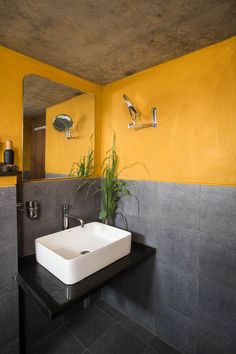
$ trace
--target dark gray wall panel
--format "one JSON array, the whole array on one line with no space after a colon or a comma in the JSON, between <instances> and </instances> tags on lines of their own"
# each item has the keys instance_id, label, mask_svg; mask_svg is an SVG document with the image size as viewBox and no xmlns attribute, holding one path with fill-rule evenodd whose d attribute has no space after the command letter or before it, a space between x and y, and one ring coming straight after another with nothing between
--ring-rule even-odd
<instances>
[{"instance_id":1,"label":"dark gray wall panel","mask_svg":"<svg viewBox=\"0 0 236 354\"><path fill-rule=\"evenodd\" d=\"M19 329L18 306L18 289L17 284L13 278L17 271L18 258L17 241L17 227L16 204L16 187L2 187L0 190L0 290L1 288L0 297L0 353L19 353Z\"/></svg>"},{"instance_id":2,"label":"dark gray wall panel","mask_svg":"<svg viewBox=\"0 0 236 354\"><path fill-rule=\"evenodd\" d=\"M135 239L140 242L157 248L154 266L147 262L145 271L138 268L114 281L111 286L107 286L103 291L103 297L115 306L145 326L155 331L165 340L180 350L186 353L232 353L235 345L234 339L236 284L235 278L236 266L236 188L135 181L127 181L133 194L138 198L139 203L133 198L125 197L120 201L118 211L125 215L129 230L137 233ZM124 228L125 224L120 216L116 216L115 224Z\"/></svg>"}]
</instances>

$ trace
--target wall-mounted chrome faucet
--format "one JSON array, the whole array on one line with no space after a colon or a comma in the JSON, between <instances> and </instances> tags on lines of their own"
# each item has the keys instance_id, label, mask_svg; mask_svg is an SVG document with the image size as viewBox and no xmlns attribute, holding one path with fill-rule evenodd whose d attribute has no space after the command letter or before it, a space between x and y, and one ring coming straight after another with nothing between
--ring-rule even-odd
<instances>
[{"instance_id":1,"label":"wall-mounted chrome faucet","mask_svg":"<svg viewBox=\"0 0 236 354\"><path fill-rule=\"evenodd\" d=\"M77 216L69 214L69 210L70 206L69 204L63 204L62 207L62 213L63 225L63 229L65 230L69 228L69 219L73 219L79 222L80 222L82 228L84 227L84 223L83 219L82 219Z\"/></svg>"}]
</instances>

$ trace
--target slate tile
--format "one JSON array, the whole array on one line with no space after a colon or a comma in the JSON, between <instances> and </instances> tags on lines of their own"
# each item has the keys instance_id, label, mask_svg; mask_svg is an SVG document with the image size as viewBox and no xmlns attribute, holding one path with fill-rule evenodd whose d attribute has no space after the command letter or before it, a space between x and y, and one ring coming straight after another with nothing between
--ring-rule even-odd
<instances>
[{"instance_id":1,"label":"slate tile","mask_svg":"<svg viewBox=\"0 0 236 354\"><path fill-rule=\"evenodd\" d=\"M204 332L205 338L213 338L217 339L217 341L232 344L235 337L235 322L224 317L217 317L217 315L213 317L208 313L200 311L199 311L198 315L198 319L197 321L198 327L203 334Z\"/></svg>"},{"instance_id":2,"label":"slate tile","mask_svg":"<svg viewBox=\"0 0 236 354\"><path fill-rule=\"evenodd\" d=\"M100 179L88 179L87 185L78 192L76 191L80 183L80 180L64 181L63 185L62 194L62 203L71 204L71 212L77 213L75 215L81 214L81 217L86 217L92 214L90 212L100 208L101 202L100 195L99 193L95 193L96 189L100 186Z\"/></svg>"},{"instance_id":3,"label":"slate tile","mask_svg":"<svg viewBox=\"0 0 236 354\"><path fill-rule=\"evenodd\" d=\"M234 234L232 234L220 231L216 231L212 230L211 233L208 228L208 232L204 232L200 233L200 240L199 263L199 272L200 276L202 276L225 285L232 288L232 289L236 290L236 280L235 276L236 270L236 239Z\"/></svg>"},{"instance_id":4,"label":"slate tile","mask_svg":"<svg viewBox=\"0 0 236 354\"><path fill-rule=\"evenodd\" d=\"M98 307L108 315L113 318L114 321L119 321L119 319L124 315L114 307L112 306L108 303L102 299L101 299L96 302L96 306Z\"/></svg>"},{"instance_id":5,"label":"slate tile","mask_svg":"<svg viewBox=\"0 0 236 354\"><path fill-rule=\"evenodd\" d=\"M20 352L20 347L19 338L15 338L15 339L8 343L7 345L0 349L1 353L2 354L19 354Z\"/></svg>"},{"instance_id":6,"label":"slate tile","mask_svg":"<svg viewBox=\"0 0 236 354\"><path fill-rule=\"evenodd\" d=\"M160 208L160 213L161 217L164 217L176 222L180 226L187 228L194 229L198 229L199 225L199 211L200 189L199 185L178 184L172 183L160 183L158 189L158 197Z\"/></svg>"},{"instance_id":7,"label":"slate tile","mask_svg":"<svg viewBox=\"0 0 236 354\"><path fill-rule=\"evenodd\" d=\"M139 339L139 338L132 334L123 327L117 323L105 333L95 342L89 347L90 353L99 354L109 353L120 354L120 353L127 354L140 354L145 347L147 345Z\"/></svg>"},{"instance_id":8,"label":"slate tile","mask_svg":"<svg viewBox=\"0 0 236 354\"><path fill-rule=\"evenodd\" d=\"M29 225L23 227L23 234L22 236L24 240L23 245L21 252L22 252L22 256L31 255L29 254L35 253L35 239L42 236L56 232L61 231L62 229L62 220L61 218L59 219L53 219L35 224Z\"/></svg>"},{"instance_id":9,"label":"slate tile","mask_svg":"<svg viewBox=\"0 0 236 354\"><path fill-rule=\"evenodd\" d=\"M17 251L17 240L15 240L13 244L13 242L6 242L8 241L3 242L0 236L0 245L1 243L0 252L0 283L1 291L9 291L17 288L17 283L14 279L14 275L18 272L18 267L17 260L18 256Z\"/></svg>"},{"instance_id":10,"label":"slate tile","mask_svg":"<svg viewBox=\"0 0 236 354\"><path fill-rule=\"evenodd\" d=\"M196 354L233 354L233 352L231 352L229 344L223 342L218 339L217 339L212 336L207 335L203 333L201 333L198 337L197 343Z\"/></svg>"},{"instance_id":11,"label":"slate tile","mask_svg":"<svg viewBox=\"0 0 236 354\"><path fill-rule=\"evenodd\" d=\"M200 230L204 232L208 230L220 230L224 232L230 232L234 211L233 213L235 202L236 188L225 187L205 186L201 186L200 211Z\"/></svg>"},{"instance_id":12,"label":"slate tile","mask_svg":"<svg viewBox=\"0 0 236 354\"><path fill-rule=\"evenodd\" d=\"M82 344L87 347L96 340L115 323L111 317L106 315L106 314L95 306L91 306L90 308L81 312L80 316L76 316L70 321L66 324L66 328L76 337L77 337Z\"/></svg>"},{"instance_id":13,"label":"slate tile","mask_svg":"<svg viewBox=\"0 0 236 354\"><path fill-rule=\"evenodd\" d=\"M121 275L109 283L109 285L104 287L102 290L102 297L108 302L119 310L123 312L125 312L126 308L127 297L126 286L127 282L126 278Z\"/></svg>"},{"instance_id":14,"label":"slate tile","mask_svg":"<svg viewBox=\"0 0 236 354\"><path fill-rule=\"evenodd\" d=\"M0 217L0 228L1 226L0 240L1 244L7 244L5 243L17 246L17 230L16 215L15 218L10 217L6 217L4 218Z\"/></svg>"},{"instance_id":15,"label":"slate tile","mask_svg":"<svg viewBox=\"0 0 236 354\"><path fill-rule=\"evenodd\" d=\"M16 187L3 187L1 188L0 189L0 218L4 219L5 218L16 218Z\"/></svg>"},{"instance_id":16,"label":"slate tile","mask_svg":"<svg viewBox=\"0 0 236 354\"><path fill-rule=\"evenodd\" d=\"M208 315L213 318L225 320L231 322L231 326L234 326L236 321L236 291L234 291L230 288L226 287L223 285L205 278L200 277L199 282L199 292L198 290L199 297L199 312L204 313Z\"/></svg>"},{"instance_id":17,"label":"slate tile","mask_svg":"<svg viewBox=\"0 0 236 354\"><path fill-rule=\"evenodd\" d=\"M77 302L71 306L63 313L64 321L66 323L70 321L75 315L79 315L80 312L85 310L83 301L79 302ZM101 297L101 290L99 290L97 291L89 297L90 305L90 306L94 303L96 303L97 306L97 303Z\"/></svg>"},{"instance_id":18,"label":"slate tile","mask_svg":"<svg viewBox=\"0 0 236 354\"><path fill-rule=\"evenodd\" d=\"M25 325L25 344L26 348L29 348L45 337L63 324L63 318L59 317L53 320L50 320L36 303L33 305L27 306L27 301L24 311L24 316L23 320Z\"/></svg>"},{"instance_id":19,"label":"slate tile","mask_svg":"<svg viewBox=\"0 0 236 354\"><path fill-rule=\"evenodd\" d=\"M1 303L0 310L0 349L16 339L19 335L18 331L19 329L18 306L18 289L7 292L1 292L0 299L0 305Z\"/></svg>"},{"instance_id":20,"label":"slate tile","mask_svg":"<svg viewBox=\"0 0 236 354\"><path fill-rule=\"evenodd\" d=\"M127 216L145 217L146 219L150 219L154 220L158 217L159 213L158 187L158 182L148 181L129 181L125 180L129 189L131 193L131 196L126 196L122 197L119 203L118 211Z\"/></svg>"},{"instance_id":21,"label":"slate tile","mask_svg":"<svg viewBox=\"0 0 236 354\"><path fill-rule=\"evenodd\" d=\"M159 351L157 349L150 346L147 346L142 353L143 354L159 354Z\"/></svg>"},{"instance_id":22,"label":"slate tile","mask_svg":"<svg viewBox=\"0 0 236 354\"><path fill-rule=\"evenodd\" d=\"M158 334L158 336L168 343L169 343L181 352L186 353L194 353L196 346L196 321L180 313L163 305L159 311L158 316L158 326L156 330Z\"/></svg>"},{"instance_id":23,"label":"slate tile","mask_svg":"<svg viewBox=\"0 0 236 354\"><path fill-rule=\"evenodd\" d=\"M137 289L137 295L133 299L131 294L127 299L125 313L134 320L141 324L143 326L150 330L154 330L155 328L155 320L154 301L154 297L148 294L149 290L147 288L146 290L142 290L139 294Z\"/></svg>"},{"instance_id":24,"label":"slate tile","mask_svg":"<svg viewBox=\"0 0 236 354\"><path fill-rule=\"evenodd\" d=\"M85 349L85 348L75 337L71 335L65 327L61 327L42 340L34 346L27 352L30 354L67 354L65 353L72 354L76 354L83 353Z\"/></svg>"},{"instance_id":25,"label":"slate tile","mask_svg":"<svg viewBox=\"0 0 236 354\"><path fill-rule=\"evenodd\" d=\"M193 319L197 317L198 290L198 277L192 274L181 271L173 267L168 266L158 262L157 267L156 292L157 305L161 307L168 307L185 315Z\"/></svg>"},{"instance_id":26,"label":"slate tile","mask_svg":"<svg viewBox=\"0 0 236 354\"><path fill-rule=\"evenodd\" d=\"M124 326L124 327L135 335L148 345L154 338L156 336L145 328L141 326L136 322L126 316L122 316L119 321L120 324Z\"/></svg>"},{"instance_id":27,"label":"slate tile","mask_svg":"<svg viewBox=\"0 0 236 354\"><path fill-rule=\"evenodd\" d=\"M113 282L111 284L103 293L103 298L146 328L150 329L154 329L155 325L154 312L154 305L155 299L154 295L155 277L155 257L152 257L128 272L123 274Z\"/></svg>"},{"instance_id":28,"label":"slate tile","mask_svg":"<svg viewBox=\"0 0 236 354\"><path fill-rule=\"evenodd\" d=\"M61 200L61 189L57 187L57 183L54 181L47 181L43 182L31 182L23 184L22 195L22 201L25 206L25 202L29 200L36 200L40 203L39 218L32 220L27 217L26 213L22 213L23 221L23 226L32 226L32 225L36 226L36 224L46 222L52 219L56 219L61 218L62 211Z\"/></svg>"},{"instance_id":29,"label":"slate tile","mask_svg":"<svg viewBox=\"0 0 236 354\"><path fill-rule=\"evenodd\" d=\"M172 266L183 271L196 274L198 273L199 259L199 232L193 229L182 227L176 222L171 222L169 219L163 218L160 221L160 234L157 240L157 244L158 254L157 258L159 262Z\"/></svg>"},{"instance_id":30,"label":"slate tile","mask_svg":"<svg viewBox=\"0 0 236 354\"><path fill-rule=\"evenodd\" d=\"M145 328L139 325L139 324L128 317L103 300L99 300L96 304L96 306L97 306L110 316L116 321L117 321L123 326L135 335L139 337L142 341L148 344L149 343L154 339L155 335L149 331Z\"/></svg>"},{"instance_id":31,"label":"slate tile","mask_svg":"<svg viewBox=\"0 0 236 354\"><path fill-rule=\"evenodd\" d=\"M181 353L166 343L156 336L150 344L152 348L157 351L158 354L176 354Z\"/></svg>"}]
</instances>

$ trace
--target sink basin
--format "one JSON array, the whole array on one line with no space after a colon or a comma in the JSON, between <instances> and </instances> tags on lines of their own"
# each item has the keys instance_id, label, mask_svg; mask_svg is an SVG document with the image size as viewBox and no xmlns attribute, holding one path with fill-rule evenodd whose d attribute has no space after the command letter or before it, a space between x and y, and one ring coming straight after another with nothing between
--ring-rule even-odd
<instances>
[{"instance_id":1,"label":"sink basin","mask_svg":"<svg viewBox=\"0 0 236 354\"><path fill-rule=\"evenodd\" d=\"M79 281L112 263L117 260L129 254L131 250L131 233L114 227L96 222L86 223L83 229L80 226L38 238L35 241L36 257L37 261L50 272L64 283L70 285Z\"/></svg>"}]
</instances>

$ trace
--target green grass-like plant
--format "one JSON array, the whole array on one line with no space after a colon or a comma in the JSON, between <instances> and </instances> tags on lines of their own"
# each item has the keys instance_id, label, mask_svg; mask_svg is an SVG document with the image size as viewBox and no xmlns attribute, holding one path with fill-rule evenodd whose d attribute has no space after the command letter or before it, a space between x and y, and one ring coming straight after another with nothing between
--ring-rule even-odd
<instances>
[{"instance_id":1,"label":"green grass-like plant","mask_svg":"<svg viewBox=\"0 0 236 354\"><path fill-rule=\"evenodd\" d=\"M97 190L101 192L102 202L101 211L100 209L99 218L100 220L106 223L113 224L113 218L115 214L120 198L125 195L131 195L131 194L125 181L119 180L118 163L118 156L116 152L115 142L115 135L114 133L112 147L107 152L104 159L103 164L101 188Z\"/></svg>"},{"instance_id":2,"label":"green grass-like plant","mask_svg":"<svg viewBox=\"0 0 236 354\"><path fill-rule=\"evenodd\" d=\"M113 224L114 219L115 215L120 215L127 227L126 217L123 214L117 211L118 203L123 196L131 197L136 198L138 210L139 208L139 202L137 197L130 192L128 183L120 179L120 176L123 171L135 165L142 165L149 175L149 173L144 164L137 162L131 164L119 170L118 169L119 158L116 151L116 136L114 132L112 146L106 153L102 164L101 187L96 189L95 193L100 192L101 194L102 203L98 218L103 222L109 224ZM86 195L90 194L91 187L97 184L97 181L93 181L82 178L76 192L78 192L87 185L88 187Z\"/></svg>"},{"instance_id":3,"label":"green grass-like plant","mask_svg":"<svg viewBox=\"0 0 236 354\"><path fill-rule=\"evenodd\" d=\"M80 158L79 162L74 162L71 168L70 174L68 175L73 176L75 176L80 178L87 177L91 177L94 172L94 159L93 140L94 134L92 134L92 136L90 138L90 142L87 156L84 156Z\"/></svg>"}]
</instances>

